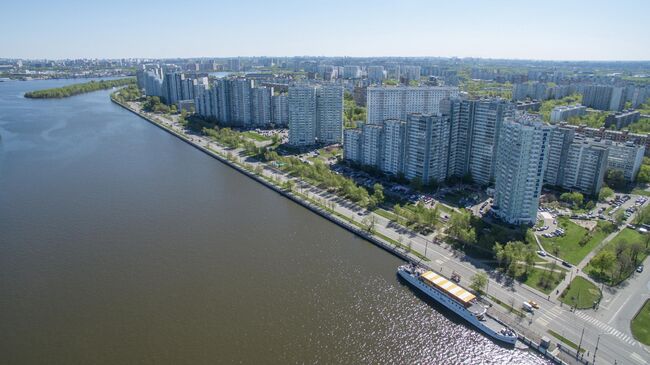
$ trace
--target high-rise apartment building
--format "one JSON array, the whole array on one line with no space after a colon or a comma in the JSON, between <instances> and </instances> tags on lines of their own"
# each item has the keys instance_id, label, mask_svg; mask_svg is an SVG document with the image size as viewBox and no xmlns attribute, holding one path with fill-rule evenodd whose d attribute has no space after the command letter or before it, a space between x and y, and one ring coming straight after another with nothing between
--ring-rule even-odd
<instances>
[{"instance_id":1,"label":"high-rise apartment building","mask_svg":"<svg viewBox=\"0 0 650 365\"><path fill-rule=\"evenodd\" d=\"M383 127L379 125L367 124L363 124L361 128L362 132L361 157L361 164L368 166L373 166L380 167L383 161L383 150L382 146L384 137L383 132Z\"/></svg>"},{"instance_id":2,"label":"high-rise apartment building","mask_svg":"<svg viewBox=\"0 0 650 365\"><path fill-rule=\"evenodd\" d=\"M642 163L645 150L645 146L640 146L630 142L621 143L619 142L606 141L609 150L607 164L607 170L612 170L614 169L622 171L625 179L630 182L634 182Z\"/></svg>"},{"instance_id":3,"label":"high-rise apartment building","mask_svg":"<svg viewBox=\"0 0 650 365\"><path fill-rule=\"evenodd\" d=\"M446 98L453 98L458 97L459 91L457 87L434 87L430 86L410 87L374 86L370 86L367 90L367 120L369 124L382 124L385 120L394 119L405 121L408 114L412 113L429 114L439 114L440 110L440 101Z\"/></svg>"},{"instance_id":4,"label":"high-rise apartment building","mask_svg":"<svg viewBox=\"0 0 650 365\"><path fill-rule=\"evenodd\" d=\"M539 198L543 182L544 172L547 163L550 127L545 125L541 121L530 115L519 115L514 118L509 118L504 122L500 133L498 146L494 204L492 209L495 214L505 221L511 224L534 224L536 220Z\"/></svg>"},{"instance_id":5,"label":"high-rise apartment building","mask_svg":"<svg viewBox=\"0 0 650 365\"><path fill-rule=\"evenodd\" d=\"M398 120L385 120L383 127L383 134L384 138L382 143L383 153L382 164L379 168L384 172L396 176L404 172L404 166L406 139L406 122Z\"/></svg>"},{"instance_id":6,"label":"high-rise apartment building","mask_svg":"<svg viewBox=\"0 0 650 365\"><path fill-rule=\"evenodd\" d=\"M469 109L465 112L471 120L471 140L469 144L468 169L470 175L473 181L481 185L490 185L494 180L496 159L499 141L499 136L502 124L505 118L513 116L514 110L512 104L502 99L488 99L484 100L467 101Z\"/></svg>"},{"instance_id":7,"label":"high-rise apartment building","mask_svg":"<svg viewBox=\"0 0 650 365\"><path fill-rule=\"evenodd\" d=\"M317 143L330 144L342 142L343 132L343 87L336 85L328 84L326 85L294 85L289 88L288 104L289 112L289 144L295 146L304 146L313 145Z\"/></svg>"},{"instance_id":8,"label":"high-rise apartment building","mask_svg":"<svg viewBox=\"0 0 650 365\"><path fill-rule=\"evenodd\" d=\"M282 126L288 126L289 121L288 112L288 98L286 94L279 94L277 95L273 95L271 100L272 102L272 120L273 124L277 127Z\"/></svg>"},{"instance_id":9,"label":"high-rise apartment building","mask_svg":"<svg viewBox=\"0 0 650 365\"><path fill-rule=\"evenodd\" d=\"M367 71L367 77L370 84L381 85L383 81L385 78L385 74L384 67L382 66L368 66Z\"/></svg>"},{"instance_id":10,"label":"high-rise apartment building","mask_svg":"<svg viewBox=\"0 0 650 365\"><path fill-rule=\"evenodd\" d=\"M325 84L316 88L317 130L317 138L319 143L326 144L334 144L342 142L343 134L343 87L332 84Z\"/></svg>"},{"instance_id":11,"label":"high-rise apartment building","mask_svg":"<svg viewBox=\"0 0 650 365\"><path fill-rule=\"evenodd\" d=\"M588 195L597 196L601 188L607 167L608 155L608 149L605 143L577 136L568 147L563 168L563 180L561 185L564 189L571 190L576 190Z\"/></svg>"},{"instance_id":12,"label":"high-rise apartment building","mask_svg":"<svg viewBox=\"0 0 650 365\"><path fill-rule=\"evenodd\" d=\"M449 119L445 116L414 114L409 114L406 122L405 174L406 178L411 180L418 179L424 184L443 181L447 176L447 168L450 126Z\"/></svg>"}]
</instances>

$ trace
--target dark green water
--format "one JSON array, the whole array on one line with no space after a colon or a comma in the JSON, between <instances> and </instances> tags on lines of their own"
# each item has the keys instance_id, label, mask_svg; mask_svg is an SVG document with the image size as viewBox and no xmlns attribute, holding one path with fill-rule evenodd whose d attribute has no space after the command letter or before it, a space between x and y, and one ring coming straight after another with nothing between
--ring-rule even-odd
<instances>
[{"instance_id":1,"label":"dark green water","mask_svg":"<svg viewBox=\"0 0 650 365\"><path fill-rule=\"evenodd\" d=\"M0 82L0 364L201 364L234 363L259 364L316 363L546 364L535 354L503 348L418 297L394 275L399 260L252 181L110 102L107 90L60 100L32 100L21 97L25 91L68 84L75 81Z\"/></svg>"}]
</instances>

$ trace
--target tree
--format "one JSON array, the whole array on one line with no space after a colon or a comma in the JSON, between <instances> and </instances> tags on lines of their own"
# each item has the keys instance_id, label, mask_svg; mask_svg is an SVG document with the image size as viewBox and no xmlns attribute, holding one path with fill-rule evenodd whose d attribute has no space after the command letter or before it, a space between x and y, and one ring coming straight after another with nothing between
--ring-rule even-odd
<instances>
[{"instance_id":1,"label":"tree","mask_svg":"<svg viewBox=\"0 0 650 365\"><path fill-rule=\"evenodd\" d=\"M605 272L610 270L616 261L616 256L611 251L607 250L603 250L597 254L591 261L591 265L598 270L601 276L605 274Z\"/></svg>"},{"instance_id":2,"label":"tree","mask_svg":"<svg viewBox=\"0 0 650 365\"><path fill-rule=\"evenodd\" d=\"M470 285L469 285L474 291L480 295L483 293L487 285L488 281L488 277L486 273L484 272L477 272L477 273L473 275L470 279Z\"/></svg>"},{"instance_id":3,"label":"tree","mask_svg":"<svg viewBox=\"0 0 650 365\"><path fill-rule=\"evenodd\" d=\"M608 186L611 186L618 189L624 188L626 184L623 171L619 169L611 169L607 171L605 178L605 182L606 182Z\"/></svg>"},{"instance_id":4,"label":"tree","mask_svg":"<svg viewBox=\"0 0 650 365\"><path fill-rule=\"evenodd\" d=\"M377 204L381 204L384 200L385 199L383 186L381 184L377 183L373 185L373 197L377 200Z\"/></svg>"},{"instance_id":5,"label":"tree","mask_svg":"<svg viewBox=\"0 0 650 365\"><path fill-rule=\"evenodd\" d=\"M625 219L624 215L624 211L620 210L619 211L615 213L614 218L616 225L619 226L622 224Z\"/></svg>"},{"instance_id":6,"label":"tree","mask_svg":"<svg viewBox=\"0 0 650 365\"><path fill-rule=\"evenodd\" d=\"M467 243L472 244L476 242L476 236L475 231L471 224L471 213L466 210L462 210L456 213L452 213L450 221L449 234L454 238L459 241L463 243Z\"/></svg>"},{"instance_id":7,"label":"tree","mask_svg":"<svg viewBox=\"0 0 650 365\"><path fill-rule=\"evenodd\" d=\"M610 188L606 186L604 186L600 191L598 195L598 199L599 201L603 201L614 195L614 191Z\"/></svg>"},{"instance_id":8,"label":"tree","mask_svg":"<svg viewBox=\"0 0 650 365\"><path fill-rule=\"evenodd\" d=\"M584 198L583 194L582 194L578 192L567 192L562 194L561 193L560 200L561 200L565 202L570 203L575 207L579 207L583 204Z\"/></svg>"},{"instance_id":9,"label":"tree","mask_svg":"<svg viewBox=\"0 0 650 365\"><path fill-rule=\"evenodd\" d=\"M637 181L640 183L645 184L650 183L650 165L644 163L641 166L637 176ZM649 125L650 123L650 119L647 119L648 123Z\"/></svg>"}]
</instances>

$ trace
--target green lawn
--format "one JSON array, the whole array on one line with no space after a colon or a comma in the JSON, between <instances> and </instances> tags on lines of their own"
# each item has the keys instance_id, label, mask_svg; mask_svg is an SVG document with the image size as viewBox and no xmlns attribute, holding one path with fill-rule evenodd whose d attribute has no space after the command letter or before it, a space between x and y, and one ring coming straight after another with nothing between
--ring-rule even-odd
<instances>
[{"instance_id":1,"label":"green lawn","mask_svg":"<svg viewBox=\"0 0 650 365\"><path fill-rule=\"evenodd\" d=\"M381 208L379 208L373 211L373 212L383 217L392 221L393 221L396 219L396 215L393 213Z\"/></svg>"},{"instance_id":2,"label":"green lawn","mask_svg":"<svg viewBox=\"0 0 650 365\"><path fill-rule=\"evenodd\" d=\"M598 221L598 225L591 234L591 238L585 242L581 240L589 233L588 230L574 223L565 217L558 217L558 223L566 232L565 236L551 238L539 237L545 251L553 254L557 248L559 257L575 265L576 265L590 252L607 236L609 231L612 227L611 223L603 221Z\"/></svg>"},{"instance_id":3,"label":"green lawn","mask_svg":"<svg viewBox=\"0 0 650 365\"><path fill-rule=\"evenodd\" d=\"M636 268L636 265L631 265L625 272L625 270L618 275L619 269L619 265L618 262L613 265L613 267L602 275L590 264L585 267L584 272L597 279L602 279L609 285L617 285L628 278L633 273ZM602 248L602 250L608 250L615 253L615 250L619 243L623 241L629 244L637 242L644 242L644 238L642 234L630 228L625 228L615 237ZM647 251L642 251L637 258L637 263L643 262L647 256Z\"/></svg>"},{"instance_id":4,"label":"green lawn","mask_svg":"<svg viewBox=\"0 0 650 365\"><path fill-rule=\"evenodd\" d=\"M582 277L575 277L568 288L561 294L560 299L562 302L571 306L576 306L576 308L581 309L592 308L595 302L599 301L601 297L601 293L597 286Z\"/></svg>"},{"instance_id":5,"label":"green lawn","mask_svg":"<svg viewBox=\"0 0 650 365\"><path fill-rule=\"evenodd\" d=\"M529 273L523 281L523 283L540 291L546 294L550 294L564 278L566 274L566 270L557 267L554 273L549 270L544 270L537 268L532 268Z\"/></svg>"},{"instance_id":6,"label":"green lawn","mask_svg":"<svg viewBox=\"0 0 650 365\"><path fill-rule=\"evenodd\" d=\"M556 332L552 330L548 330L549 335L550 334L565 344L577 351L578 349L578 345L572 341L568 339ZM579 349L581 353L585 351L584 347Z\"/></svg>"},{"instance_id":7,"label":"green lawn","mask_svg":"<svg viewBox=\"0 0 650 365\"><path fill-rule=\"evenodd\" d=\"M642 189L636 188L632 190L631 194L642 195L646 196L650 196L650 191L649 191Z\"/></svg>"},{"instance_id":8,"label":"green lawn","mask_svg":"<svg viewBox=\"0 0 650 365\"><path fill-rule=\"evenodd\" d=\"M631 330L634 337L639 341L646 345L650 345L650 300L647 300L644 305L631 322Z\"/></svg>"},{"instance_id":9,"label":"green lawn","mask_svg":"<svg viewBox=\"0 0 650 365\"><path fill-rule=\"evenodd\" d=\"M242 135L246 137L260 142L267 141L271 140L271 138L267 137L253 131L247 131L242 133Z\"/></svg>"}]
</instances>

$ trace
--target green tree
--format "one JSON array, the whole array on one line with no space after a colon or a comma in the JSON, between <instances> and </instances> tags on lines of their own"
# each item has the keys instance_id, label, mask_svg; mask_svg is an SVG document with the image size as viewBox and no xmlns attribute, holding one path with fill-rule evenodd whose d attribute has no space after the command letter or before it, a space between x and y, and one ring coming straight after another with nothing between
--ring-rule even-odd
<instances>
[{"instance_id":1,"label":"green tree","mask_svg":"<svg viewBox=\"0 0 650 365\"><path fill-rule=\"evenodd\" d=\"M606 172L605 181L609 187L611 186L617 189L621 189L625 187L626 183L624 176L624 172L619 169L611 169Z\"/></svg>"},{"instance_id":2,"label":"green tree","mask_svg":"<svg viewBox=\"0 0 650 365\"><path fill-rule=\"evenodd\" d=\"M475 230L471 224L471 213L466 210L462 210L459 212L452 213L450 221L450 226L448 230L450 236L461 242L465 244L472 244L476 242L476 237Z\"/></svg>"},{"instance_id":3,"label":"green tree","mask_svg":"<svg viewBox=\"0 0 650 365\"><path fill-rule=\"evenodd\" d=\"M378 183L375 183L373 187L373 196L376 200L377 204L382 204L385 198L384 193L384 189L382 185Z\"/></svg>"},{"instance_id":4,"label":"green tree","mask_svg":"<svg viewBox=\"0 0 650 365\"><path fill-rule=\"evenodd\" d=\"M591 261L591 265L598 270L601 276L605 275L605 272L610 270L616 262L616 256L611 251L607 250L603 250L597 254Z\"/></svg>"},{"instance_id":5,"label":"green tree","mask_svg":"<svg viewBox=\"0 0 650 365\"><path fill-rule=\"evenodd\" d=\"M606 186L604 186L600 191L598 195L598 200L600 201L604 201L614 195L614 191L610 188Z\"/></svg>"},{"instance_id":6,"label":"green tree","mask_svg":"<svg viewBox=\"0 0 650 365\"><path fill-rule=\"evenodd\" d=\"M484 272L477 272L477 273L473 275L470 279L470 285L469 285L474 291L480 295L483 294L488 282L488 277L486 273Z\"/></svg>"}]
</instances>

